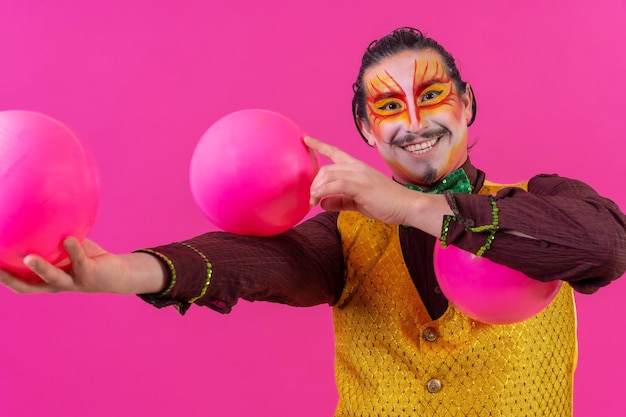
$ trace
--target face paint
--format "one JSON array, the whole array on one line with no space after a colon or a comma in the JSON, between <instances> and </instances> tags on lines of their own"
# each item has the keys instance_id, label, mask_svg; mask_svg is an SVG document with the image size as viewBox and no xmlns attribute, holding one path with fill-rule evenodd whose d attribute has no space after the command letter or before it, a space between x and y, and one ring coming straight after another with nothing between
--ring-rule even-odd
<instances>
[{"instance_id":1,"label":"face paint","mask_svg":"<svg viewBox=\"0 0 626 417\"><path fill-rule=\"evenodd\" d=\"M406 50L383 60L366 71L363 80L366 88L367 122L363 131L370 145L376 146L397 180L404 183L411 183L425 186L440 179L461 165L467 157L467 121L471 114L471 94L460 96L446 71L439 54L431 50Z\"/></svg>"},{"instance_id":2,"label":"face paint","mask_svg":"<svg viewBox=\"0 0 626 417\"><path fill-rule=\"evenodd\" d=\"M388 119L399 121L410 124L412 110L417 118L421 119L424 115L431 115L443 106L458 103L458 97L452 88L452 81L439 61L433 58L427 61L414 60L413 82L409 90L405 90L387 71L378 75L367 84L367 102L370 125L377 127Z\"/></svg>"}]
</instances>

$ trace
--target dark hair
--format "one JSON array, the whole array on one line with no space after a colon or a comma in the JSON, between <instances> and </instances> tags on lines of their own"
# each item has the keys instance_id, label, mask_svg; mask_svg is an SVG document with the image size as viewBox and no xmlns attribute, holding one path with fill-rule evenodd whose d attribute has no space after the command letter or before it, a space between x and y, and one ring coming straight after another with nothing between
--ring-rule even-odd
<instances>
[{"instance_id":1,"label":"dark hair","mask_svg":"<svg viewBox=\"0 0 626 417\"><path fill-rule=\"evenodd\" d=\"M359 133L363 136L357 119L367 120L366 107L366 94L363 82L363 78L365 71L382 60L407 50L417 50L430 49L438 53L441 57L447 73L451 77L456 88L461 95L467 87L472 88L462 79L454 59L442 46L433 39L426 36L419 30L411 27L403 27L395 30L383 38L371 42L363 56L361 65L357 79L353 86L354 95L352 102L352 109L353 117ZM474 122L476 115L476 101L474 96L472 106L473 113L468 126Z\"/></svg>"}]
</instances>

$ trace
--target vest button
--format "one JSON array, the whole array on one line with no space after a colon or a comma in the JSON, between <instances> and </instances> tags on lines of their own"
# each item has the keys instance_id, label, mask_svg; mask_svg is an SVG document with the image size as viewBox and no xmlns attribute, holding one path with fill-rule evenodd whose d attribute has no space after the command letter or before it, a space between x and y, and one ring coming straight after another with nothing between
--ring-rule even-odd
<instances>
[{"instance_id":1,"label":"vest button","mask_svg":"<svg viewBox=\"0 0 626 417\"><path fill-rule=\"evenodd\" d=\"M428 327L423 331L423 335L424 339L430 342L434 342L437 339L438 335L436 331L433 327Z\"/></svg>"},{"instance_id":2,"label":"vest button","mask_svg":"<svg viewBox=\"0 0 626 417\"><path fill-rule=\"evenodd\" d=\"M431 379L427 382L426 386L427 390L431 393L437 393L442 390L442 386L443 386L441 381L437 379Z\"/></svg>"}]
</instances>

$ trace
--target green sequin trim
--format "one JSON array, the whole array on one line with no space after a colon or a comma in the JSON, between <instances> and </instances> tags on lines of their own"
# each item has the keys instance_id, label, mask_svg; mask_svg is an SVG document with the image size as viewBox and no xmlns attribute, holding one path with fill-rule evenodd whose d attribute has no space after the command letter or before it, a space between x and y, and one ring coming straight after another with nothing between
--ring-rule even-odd
<instances>
[{"instance_id":1,"label":"green sequin trim","mask_svg":"<svg viewBox=\"0 0 626 417\"><path fill-rule=\"evenodd\" d=\"M489 195L489 199L492 207L492 223L488 225L481 226L474 228L469 229L474 232L490 231L489 235L486 240L485 244L482 245L476 253L477 256L482 256L486 251L490 249L496 234L499 228L499 210L496 203L495 198L491 195Z\"/></svg>"},{"instance_id":2,"label":"green sequin trim","mask_svg":"<svg viewBox=\"0 0 626 417\"><path fill-rule=\"evenodd\" d=\"M448 234L451 221L456 219L454 216L446 215L443 222L442 226L442 230L440 238L440 243L443 248L445 248L448 246L447 241L447 236Z\"/></svg>"},{"instance_id":3,"label":"green sequin trim","mask_svg":"<svg viewBox=\"0 0 626 417\"><path fill-rule=\"evenodd\" d=\"M199 295L189 300L188 303L191 304L205 296L211 281L212 275L212 265L206 256L201 252L191 245L185 242L178 242L179 244L188 248L192 250L202 258L206 264L207 270L206 278L201 291Z\"/></svg>"},{"instance_id":4,"label":"green sequin trim","mask_svg":"<svg viewBox=\"0 0 626 417\"><path fill-rule=\"evenodd\" d=\"M173 262L163 254L159 252L149 249L141 249L134 252L142 252L150 254L155 256L161 259L167 266L169 270L170 274L170 282L167 288L166 288L155 296L158 297L164 297L172 290L176 283L177 276L175 268Z\"/></svg>"}]
</instances>

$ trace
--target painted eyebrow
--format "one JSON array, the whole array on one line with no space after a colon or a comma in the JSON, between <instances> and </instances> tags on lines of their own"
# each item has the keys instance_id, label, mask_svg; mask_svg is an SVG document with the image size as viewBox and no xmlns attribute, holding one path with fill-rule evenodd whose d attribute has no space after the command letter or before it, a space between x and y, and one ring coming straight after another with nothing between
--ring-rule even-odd
<instances>
[{"instance_id":1,"label":"painted eyebrow","mask_svg":"<svg viewBox=\"0 0 626 417\"><path fill-rule=\"evenodd\" d=\"M387 92L381 93L371 96L371 100L374 101L378 101L391 98L403 99L406 95L402 92L401 92L389 91L391 92Z\"/></svg>"},{"instance_id":2,"label":"painted eyebrow","mask_svg":"<svg viewBox=\"0 0 626 417\"><path fill-rule=\"evenodd\" d=\"M420 91L429 87L435 84L447 84L451 82L451 80L446 80L439 78L435 78L437 79L432 79L415 86L415 91Z\"/></svg>"},{"instance_id":3,"label":"painted eyebrow","mask_svg":"<svg viewBox=\"0 0 626 417\"><path fill-rule=\"evenodd\" d=\"M379 100L389 98L397 98L401 97L405 95L402 89L398 84L396 80L385 70L385 75L389 78L390 82L386 80L382 79L380 75L377 75L376 78L386 89L388 91L381 91L382 89L375 86L373 80L368 83L367 91L371 99L375 100Z\"/></svg>"}]
</instances>

